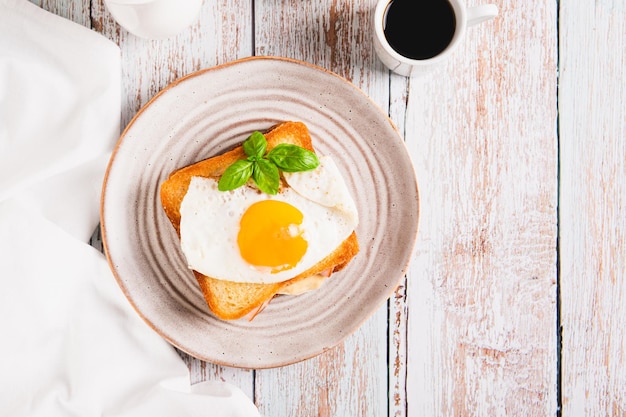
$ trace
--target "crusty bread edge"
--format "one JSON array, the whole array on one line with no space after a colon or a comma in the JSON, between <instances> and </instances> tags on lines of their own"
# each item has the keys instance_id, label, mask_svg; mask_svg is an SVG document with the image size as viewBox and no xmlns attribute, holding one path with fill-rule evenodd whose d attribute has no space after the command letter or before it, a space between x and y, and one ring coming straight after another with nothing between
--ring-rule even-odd
<instances>
[{"instance_id":1,"label":"crusty bread edge","mask_svg":"<svg viewBox=\"0 0 626 417\"><path fill-rule=\"evenodd\" d=\"M284 288L296 282L317 274L323 274L328 276L343 269L347 264L359 251L359 247L355 232L351 232L353 233L339 245L336 249L320 262L295 277L285 281L271 284L259 284L241 283L222 280L215 278L208 277L196 271L193 271L209 307L214 314L219 318L226 320L232 320L244 317L254 310L259 308L267 300L275 296ZM219 301L215 297L213 291L211 291L211 286L216 285L223 285L223 282L234 287L241 286L253 286L258 289L262 289L266 295L256 303L250 304L247 308L241 309L236 313L232 314L221 310L219 306Z\"/></svg>"},{"instance_id":2,"label":"crusty bread edge","mask_svg":"<svg viewBox=\"0 0 626 417\"><path fill-rule=\"evenodd\" d=\"M305 279L309 276L325 272L329 275L342 269L359 251L358 241L354 232L325 258L308 270L289 280L272 284L256 284L232 282L206 276L196 271L192 271L199 285L205 299L211 311L219 318L226 320L238 319L257 309L269 299L273 298L283 288L297 281ZM162 206L166 215L180 237L180 206L185 195L192 177L196 176L214 178L218 178L229 165L238 160L246 157L241 145L222 154L205 159L172 172L166 180L161 184L160 195ZM211 285L252 285L264 292L267 296L235 314L231 314L221 311L218 301L214 298ZM290 135L284 136L285 132L295 128L301 130L297 136L299 140L291 142L314 152L308 129L304 123L287 121L274 125L265 132L269 150L279 143L289 143Z\"/></svg>"}]
</instances>

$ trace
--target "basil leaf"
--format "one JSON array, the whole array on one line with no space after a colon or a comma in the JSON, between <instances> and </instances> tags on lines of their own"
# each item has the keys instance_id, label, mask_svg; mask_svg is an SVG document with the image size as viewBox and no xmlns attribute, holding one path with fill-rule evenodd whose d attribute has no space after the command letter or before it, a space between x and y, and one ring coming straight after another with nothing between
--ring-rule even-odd
<instances>
[{"instance_id":1,"label":"basil leaf","mask_svg":"<svg viewBox=\"0 0 626 417\"><path fill-rule=\"evenodd\" d=\"M265 137L260 131L255 131L243 142L242 146L244 151L249 157L258 159L262 157L265 153L267 146L267 142Z\"/></svg>"},{"instance_id":2,"label":"basil leaf","mask_svg":"<svg viewBox=\"0 0 626 417\"><path fill-rule=\"evenodd\" d=\"M315 153L296 145L290 144L279 144L270 151L267 156L269 160L273 162L280 169L285 172L295 172L306 171L314 169L319 165L319 161Z\"/></svg>"},{"instance_id":3,"label":"basil leaf","mask_svg":"<svg viewBox=\"0 0 626 417\"><path fill-rule=\"evenodd\" d=\"M278 169L274 164L269 161L264 159L260 159L255 164L252 176L258 188L265 193L273 195L277 194L280 182L280 178Z\"/></svg>"},{"instance_id":4,"label":"basil leaf","mask_svg":"<svg viewBox=\"0 0 626 417\"><path fill-rule=\"evenodd\" d=\"M222 175L218 183L218 190L223 191L227 191L235 189L245 184L252 175L254 163L247 160L238 160L229 166Z\"/></svg>"}]
</instances>

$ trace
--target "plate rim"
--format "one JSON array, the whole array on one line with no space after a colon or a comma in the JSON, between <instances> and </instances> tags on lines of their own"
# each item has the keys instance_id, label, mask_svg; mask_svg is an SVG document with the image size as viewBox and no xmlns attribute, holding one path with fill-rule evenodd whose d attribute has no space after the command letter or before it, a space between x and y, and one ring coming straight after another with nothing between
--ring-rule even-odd
<instances>
[{"instance_id":1,"label":"plate rim","mask_svg":"<svg viewBox=\"0 0 626 417\"><path fill-rule=\"evenodd\" d=\"M136 112L122 131L111 153L102 182L100 198L100 229L103 251L112 274L125 297L139 317L162 338L176 348L197 359L224 366L247 369L268 369L280 367L308 360L338 346L363 325L390 298L400 285L408 270L415 253L421 216L421 202L418 179L414 164L402 135L390 117L388 113L360 88L346 78L332 71L318 65L298 59L279 56L250 56L193 71L171 82L156 93ZM382 116L395 132L410 163L412 177L415 184L415 202L417 210L415 221L415 229L411 239L411 247L398 275L395 279L394 285L389 287L381 301L374 307L361 316L361 320L355 320L354 326L343 333L341 338L334 343L308 355L302 355L294 360L287 359L266 364L257 364L253 366L243 365L233 361L212 357L185 346L159 329L157 325L142 312L129 292L117 270L111 257L105 217L105 197L110 175L116 158L128 133L133 127L135 123L151 105L170 90L190 79L218 70L247 63L253 61L274 61L285 62L306 67L333 77L350 86L353 91L361 95Z\"/></svg>"}]
</instances>

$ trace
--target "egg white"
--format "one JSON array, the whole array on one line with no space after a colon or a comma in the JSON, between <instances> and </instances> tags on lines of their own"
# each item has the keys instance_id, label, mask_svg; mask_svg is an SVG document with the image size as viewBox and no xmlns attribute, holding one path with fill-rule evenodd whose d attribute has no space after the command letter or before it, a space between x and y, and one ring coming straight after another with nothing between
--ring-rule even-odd
<instances>
[{"instance_id":1,"label":"egg white","mask_svg":"<svg viewBox=\"0 0 626 417\"><path fill-rule=\"evenodd\" d=\"M320 157L320 166L315 170L285 175L285 179L290 186L273 196L260 192L255 188L247 186L224 192L218 190L216 180L202 177L193 177L180 208L181 218L180 227L181 247L190 268L210 277L236 282L259 283L270 283L281 282L292 278L312 267L338 247L352 232L358 224L358 216L354 202L336 166L330 157ZM303 213L303 221L299 227L303 230L303 237L308 243L307 251L295 267L273 274L251 265L242 258L237 242L241 218L250 205L269 198L291 204Z\"/></svg>"}]
</instances>

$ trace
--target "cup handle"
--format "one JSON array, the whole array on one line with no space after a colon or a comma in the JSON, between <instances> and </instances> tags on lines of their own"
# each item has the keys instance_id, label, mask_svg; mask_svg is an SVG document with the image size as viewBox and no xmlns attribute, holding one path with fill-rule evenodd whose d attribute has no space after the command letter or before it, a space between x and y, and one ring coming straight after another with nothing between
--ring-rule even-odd
<instances>
[{"instance_id":1,"label":"cup handle","mask_svg":"<svg viewBox=\"0 0 626 417\"><path fill-rule=\"evenodd\" d=\"M467 25L472 26L483 22L493 18L498 15L498 7L493 4L486 4L488 5L483 5L471 7L467 8Z\"/></svg>"}]
</instances>

